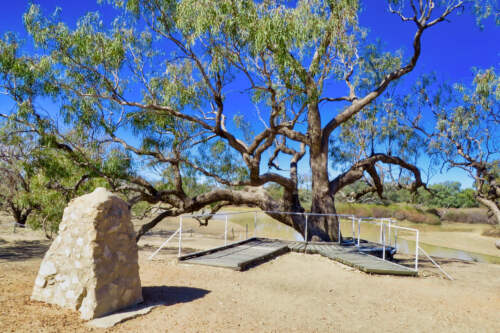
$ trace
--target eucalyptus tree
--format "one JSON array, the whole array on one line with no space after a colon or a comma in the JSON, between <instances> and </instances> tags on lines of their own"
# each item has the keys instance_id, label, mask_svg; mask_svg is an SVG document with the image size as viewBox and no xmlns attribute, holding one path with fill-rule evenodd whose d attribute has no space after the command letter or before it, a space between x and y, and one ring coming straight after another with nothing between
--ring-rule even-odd
<instances>
[{"instance_id":1,"label":"eucalyptus tree","mask_svg":"<svg viewBox=\"0 0 500 333\"><path fill-rule=\"evenodd\" d=\"M27 152L30 151L30 145L23 142L15 144L11 141L7 146L4 139L3 141L0 145L0 209L9 212L13 217L15 221L19 226L24 227L30 214L38 207L29 197L31 186L32 173L25 171L21 162L27 156Z\"/></svg>"},{"instance_id":2,"label":"eucalyptus tree","mask_svg":"<svg viewBox=\"0 0 500 333\"><path fill-rule=\"evenodd\" d=\"M409 126L426 140L430 154L438 157L447 168L458 168L464 170L474 179L475 199L482 205L486 207L500 225L500 81L495 68L477 72L471 86L462 84L448 85L435 85L435 77L423 77L416 85L414 94L405 100L408 108L414 109L416 113L411 113ZM430 128L429 123L436 125ZM435 119L429 122L431 117Z\"/></svg>"},{"instance_id":3,"label":"eucalyptus tree","mask_svg":"<svg viewBox=\"0 0 500 333\"><path fill-rule=\"evenodd\" d=\"M97 169L102 176L119 179L117 189L135 193L130 202L146 201L153 204L161 204L163 211L139 230L139 237L166 217L209 208L215 211L226 205L248 205L260 208L279 221L304 233L304 216L279 214L284 211L300 213L304 211L299 199L299 165L311 173L311 213L335 214L334 194L366 175L377 192L382 190L378 164L388 164L404 170L415 180L407 184L413 191L423 184L419 170L412 164L382 144L368 144L370 134L379 137L375 142L390 142L389 146L404 148L408 141L391 139L403 134L395 126L394 117L383 108L369 107L386 92L389 85L412 71L420 58L422 36L431 28L448 19L453 12L468 5L485 16L495 1L436 0L402 1L391 0L385 3L390 11L401 18L401 23L413 25L415 33L410 40L413 46L411 55L382 53L364 40L366 32L358 24L359 3L355 0L328 1L316 0L281 1L219 0L109 0L120 13L109 27L105 27L97 13L88 13L74 29L56 18L43 16L38 6L31 6L24 18L27 29L42 54L35 63L49 63L52 69L44 82L60 96L62 118L80 134L96 133L94 144L114 143L135 162L129 172L111 176L83 155L77 145L52 124L39 130L52 138L53 144L64 150L81 164ZM309 220L309 239L337 240L336 218L317 216ZM31 103L24 102L24 120L53 124ZM336 153L345 149L355 150L353 143L361 137L364 143L363 152L346 157ZM386 124L381 135L367 124L385 115L391 124ZM263 188L270 184L282 188L281 199L273 199ZM343 159L343 172L335 178L330 174L337 166L328 162ZM162 181L153 180L150 170L159 170ZM349 143L340 136L354 131Z\"/></svg>"},{"instance_id":4,"label":"eucalyptus tree","mask_svg":"<svg viewBox=\"0 0 500 333\"><path fill-rule=\"evenodd\" d=\"M0 186L0 208L10 213L17 224L24 228L27 224L34 229L43 229L48 239L57 232L64 210L70 200L78 196L93 190L97 186L102 186L106 183L83 168L78 167L74 162L58 149L51 148L37 133L28 127L4 119L0 124Z\"/></svg>"}]
</instances>

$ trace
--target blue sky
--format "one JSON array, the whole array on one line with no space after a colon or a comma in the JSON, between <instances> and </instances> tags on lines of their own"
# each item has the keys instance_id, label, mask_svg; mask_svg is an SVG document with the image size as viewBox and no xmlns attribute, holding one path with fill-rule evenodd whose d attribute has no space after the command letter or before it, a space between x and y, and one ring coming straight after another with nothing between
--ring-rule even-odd
<instances>
[{"instance_id":1,"label":"blue sky","mask_svg":"<svg viewBox=\"0 0 500 333\"><path fill-rule=\"evenodd\" d=\"M466 11L461 15L452 15L448 22L443 22L425 32L422 41L422 53L415 70L405 77L405 81L413 82L419 75L435 71L440 78L449 82L462 82L469 85L473 78L472 67L483 69L493 67L497 68L500 63L500 29L491 18L483 22L484 29L480 29L476 24L475 17ZM365 9L360 17L360 24L370 29L370 34L380 37L389 50L396 50L402 48L406 54L410 54L412 37L414 33L414 27L410 24L403 24L397 16L389 14L384 6L376 6L382 1L364 0ZM448 181L460 181L463 187L472 187L472 178L465 172L457 168L449 170L445 170L434 175L429 182L434 183Z\"/></svg>"},{"instance_id":2,"label":"blue sky","mask_svg":"<svg viewBox=\"0 0 500 333\"><path fill-rule=\"evenodd\" d=\"M484 68L498 66L500 51L500 31L491 18L483 23L485 27L482 32L476 25L475 18L466 13L462 15L454 15L450 18L450 22L444 22L426 32L423 38L422 54L416 69L406 77L407 82L412 82L421 74L436 71L439 77L448 81L470 83L473 75L471 70L473 67ZM385 1L363 0L364 9L360 16L360 24L369 29L370 38L380 37L387 50L393 51L401 48L407 55L411 53L411 42L415 30L413 24L404 23L397 17L388 13ZM93 0L78 1L58 0L39 0L34 2L40 4L46 14L52 13L57 6L62 8L62 19L70 24L76 22L77 18L90 11L100 10L105 22L110 22L113 17L113 10L108 6L100 6ZM0 34L9 31L16 31L20 37L26 37L22 22L22 15L31 1L16 0L3 2L0 14ZM465 187L470 187L473 180L460 170L450 170L434 176L430 183L449 180L460 181ZM241 113L253 107L251 105L246 108L242 108ZM308 163L304 158L303 163Z\"/></svg>"}]
</instances>

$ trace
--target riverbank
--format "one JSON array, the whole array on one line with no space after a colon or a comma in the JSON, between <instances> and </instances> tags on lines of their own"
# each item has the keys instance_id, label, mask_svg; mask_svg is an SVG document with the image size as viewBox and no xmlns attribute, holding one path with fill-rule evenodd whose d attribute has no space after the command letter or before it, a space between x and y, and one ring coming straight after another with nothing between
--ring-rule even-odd
<instances>
[{"instance_id":1,"label":"riverbank","mask_svg":"<svg viewBox=\"0 0 500 333\"><path fill-rule=\"evenodd\" d=\"M486 208L431 208L423 206L402 203L385 205L375 204L349 203L340 202L336 204L337 213L342 214L350 214L358 216L382 218L390 217L402 221L407 221L411 223L437 225L444 223L454 223L477 224L494 225L497 223L493 216L488 216L488 212Z\"/></svg>"}]
</instances>

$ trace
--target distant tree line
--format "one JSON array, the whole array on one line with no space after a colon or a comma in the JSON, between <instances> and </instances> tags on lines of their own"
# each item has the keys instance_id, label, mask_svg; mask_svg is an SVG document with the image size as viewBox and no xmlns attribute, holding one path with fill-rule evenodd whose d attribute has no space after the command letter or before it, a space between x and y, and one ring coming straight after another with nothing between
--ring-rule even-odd
<instances>
[{"instance_id":1,"label":"distant tree line","mask_svg":"<svg viewBox=\"0 0 500 333\"><path fill-rule=\"evenodd\" d=\"M447 181L448 182L439 183L428 186L428 191L422 189L416 193L412 193L406 189L402 189L393 184L384 184L384 199L374 195L368 195L359 200L359 202L382 204L399 203L410 203L417 204L432 208L470 208L479 207L479 204L475 198L475 191L470 188L461 189L461 183L457 182ZM365 185L362 183L356 183L346 190L346 192L350 190L354 193L357 193L363 189ZM338 201L354 201L348 199L346 195L339 195Z\"/></svg>"},{"instance_id":2,"label":"distant tree line","mask_svg":"<svg viewBox=\"0 0 500 333\"><path fill-rule=\"evenodd\" d=\"M421 205L430 208L473 208L481 206L475 198L475 191L471 188L462 189L461 183L450 181L429 185L427 190L421 189L414 193L405 188L401 188L396 184L388 183L384 185L384 196L381 198L372 192L357 199L357 194L362 192L369 186L360 181L345 187L346 188L337 195L336 200L339 202L376 204L384 205L398 203L407 203ZM304 206L310 206L311 202L311 193L309 189L305 188L300 188L299 195L301 201ZM267 186L267 190L271 196L277 198L281 195L279 186Z\"/></svg>"}]
</instances>

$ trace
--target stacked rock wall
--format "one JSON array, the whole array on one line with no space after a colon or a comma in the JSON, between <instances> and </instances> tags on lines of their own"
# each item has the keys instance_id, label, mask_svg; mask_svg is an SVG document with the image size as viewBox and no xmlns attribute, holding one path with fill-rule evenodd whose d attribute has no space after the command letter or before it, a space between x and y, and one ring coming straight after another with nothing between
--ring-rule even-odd
<instances>
[{"instance_id":1,"label":"stacked rock wall","mask_svg":"<svg viewBox=\"0 0 500 333\"><path fill-rule=\"evenodd\" d=\"M143 301L138 264L138 250L135 240L135 234L130 218L130 213L127 203L103 188L98 188L94 192L72 200L64 212L58 235L43 259L33 290L32 299L54 304L80 311L82 319L91 319Z\"/></svg>"}]
</instances>

